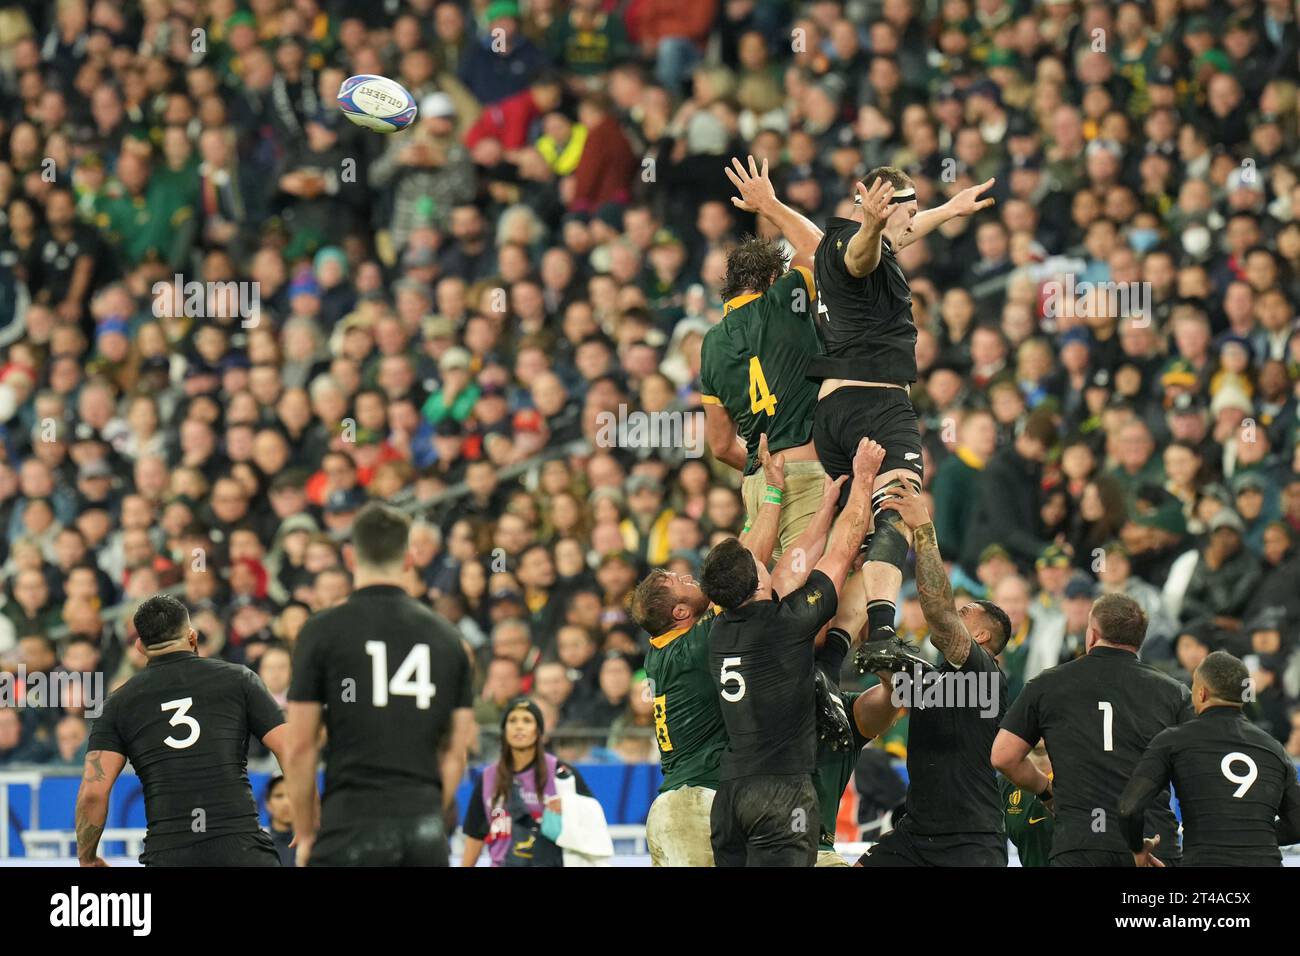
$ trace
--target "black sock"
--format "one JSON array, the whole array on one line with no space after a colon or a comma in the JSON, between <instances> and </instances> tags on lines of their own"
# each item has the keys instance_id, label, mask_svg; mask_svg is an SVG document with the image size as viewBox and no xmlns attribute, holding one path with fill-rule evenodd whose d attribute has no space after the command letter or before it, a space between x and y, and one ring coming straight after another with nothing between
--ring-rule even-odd
<instances>
[{"instance_id":1,"label":"black sock","mask_svg":"<svg viewBox=\"0 0 1300 956\"><path fill-rule=\"evenodd\" d=\"M893 601L883 600L873 600L868 603L868 618L869 640L877 640L895 636L894 625L896 609Z\"/></svg>"}]
</instances>

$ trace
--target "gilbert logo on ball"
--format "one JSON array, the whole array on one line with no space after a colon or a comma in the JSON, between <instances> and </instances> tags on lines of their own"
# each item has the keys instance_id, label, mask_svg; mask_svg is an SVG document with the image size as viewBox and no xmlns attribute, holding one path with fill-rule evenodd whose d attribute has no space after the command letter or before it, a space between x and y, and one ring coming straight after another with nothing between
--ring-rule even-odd
<instances>
[{"instance_id":1,"label":"gilbert logo on ball","mask_svg":"<svg viewBox=\"0 0 1300 956\"><path fill-rule=\"evenodd\" d=\"M380 133L390 133L405 129L413 123L419 110L411 94L400 84L388 78L374 75L358 75L349 78L341 84L337 98L340 107L345 116L355 124Z\"/></svg>"}]
</instances>

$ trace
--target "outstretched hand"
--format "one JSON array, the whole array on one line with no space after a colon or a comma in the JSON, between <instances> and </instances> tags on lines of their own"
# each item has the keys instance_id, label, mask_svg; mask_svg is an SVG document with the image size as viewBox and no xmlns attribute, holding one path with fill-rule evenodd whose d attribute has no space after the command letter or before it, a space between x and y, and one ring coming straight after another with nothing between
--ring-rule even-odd
<instances>
[{"instance_id":1,"label":"outstretched hand","mask_svg":"<svg viewBox=\"0 0 1300 956\"><path fill-rule=\"evenodd\" d=\"M985 192L995 184L995 178L990 178L983 183L959 191L949 202L950 207L956 216L969 216L979 211L994 205L996 201L993 197L979 199L980 194Z\"/></svg>"},{"instance_id":2,"label":"outstretched hand","mask_svg":"<svg viewBox=\"0 0 1300 956\"><path fill-rule=\"evenodd\" d=\"M733 205L742 211L758 214L768 205L776 201L775 191L769 176L769 164L767 159L763 160L760 168L751 154L748 158L748 168L737 158L733 156L730 166L725 166L724 171L741 195L731 198Z\"/></svg>"},{"instance_id":3,"label":"outstretched hand","mask_svg":"<svg viewBox=\"0 0 1300 956\"><path fill-rule=\"evenodd\" d=\"M891 204L894 188L889 180L881 178L869 189L861 182L855 183L855 191L859 200L859 205L864 212L864 227L881 228L891 213Z\"/></svg>"},{"instance_id":4,"label":"outstretched hand","mask_svg":"<svg viewBox=\"0 0 1300 956\"><path fill-rule=\"evenodd\" d=\"M912 531L931 522L931 518L921 494L912 488L906 486L896 491L882 502L880 508L897 511L904 522Z\"/></svg>"},{"instance_id":5,"label":"outstretched hand","mask_svg":"<svg viewBox=\"0 0 1300 956\"><path fill-rule=\"evenodd\" d=\"M886 453L884 447L869 438L863 438L859 444L852 463L853 471L853 479L855 483L864 482L869 492L872 487Z\"/></svg>"},{"instance_id":6,"label":"outstretched hand","mask_svg":"<svg viewBox=\"0 0 1300 956\"><path fill-rule=\"evenodd\" d=\"M762 433L760 437L758 456L767 484L778 489L784 489L784 473L785 460L783 452L772 455L769 451L766 433Z\"/></svg>"}]
</instances>

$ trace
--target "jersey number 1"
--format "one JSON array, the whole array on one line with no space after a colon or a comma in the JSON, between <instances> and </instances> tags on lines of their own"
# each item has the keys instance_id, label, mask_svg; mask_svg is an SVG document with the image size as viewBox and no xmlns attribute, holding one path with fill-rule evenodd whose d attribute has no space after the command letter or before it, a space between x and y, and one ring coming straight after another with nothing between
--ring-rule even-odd
<instances>
[{"instance_id":1,"label":"jersey number 1","mask_svg":"<svg viewBox=\"0 0 1300 956\"><path fill-rule=\"evenodd\" d=\"M372 702L375 707L387 707L390 696L414 696L418 709L428 709L436 692L436 687L430 680L431 666L430 645L418 643L413 646L390 681L387 676L388 672L387 645L381 641L366 641L365 646L366 653L372 657Z\"/></svg>"},{"instance_id":2,"label":"jersey number 1","mask_svg":"<svg viewBox=\"0 0 1300 956\"><path fill-rule=\"evenodd\" d=\"M751 401L751 413L756 415L764 411L769 417L774 416L778 398L770 391L758 357L752 355L749 366L749 393Z\"/></svg>"}]
</instances>

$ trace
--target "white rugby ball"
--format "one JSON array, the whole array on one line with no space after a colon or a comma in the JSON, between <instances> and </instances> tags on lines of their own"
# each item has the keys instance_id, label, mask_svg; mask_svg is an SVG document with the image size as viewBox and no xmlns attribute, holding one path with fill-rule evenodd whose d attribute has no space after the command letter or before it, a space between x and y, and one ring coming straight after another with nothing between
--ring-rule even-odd
<instances>
[{"instance_id":1,"label":"white rugby ball","mask_svg":"<svg viewBox=\"0 0 1300 956\"><path fill-rule=\"evenodd\" d=\"M341 84L337 98L340 107L345 116L355 124L380 133L392 133L409 127L415 120L418 109L413 97L402 85L386 77L364 74L350 77Z\"/></svg>"}]
</instances>

